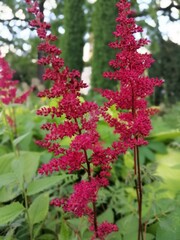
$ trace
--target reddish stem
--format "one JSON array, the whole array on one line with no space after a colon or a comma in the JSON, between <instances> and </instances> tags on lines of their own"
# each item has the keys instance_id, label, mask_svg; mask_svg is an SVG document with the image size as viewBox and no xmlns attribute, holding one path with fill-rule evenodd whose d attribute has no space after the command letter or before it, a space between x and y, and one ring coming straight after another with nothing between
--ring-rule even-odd
<instances>
[{"instance_id":1,"label":"reddish stem","mask_svg":"<svg viewBox=\"0 0 180 240\"><path fill-rule=\"evenodd\" d=\"M140 164L139 149L137 145L135 145L134 148L134 166L135 184L136 191L138 206L138 240L144 240L143 234L142 221L142 188L141 173ZM132 112L133 120L135 120L136 116L135 98L134 93L133 85L131 82L132 96ZM136 136L133 137L136 139L138 139L138 137Z\"/></svg>"},{"instance_id":2,"label":"reddish stem","mask_svg":"<svg viewBox=\"0 0 180 240\"><path fill-rule=\"evenodd\" d=\"M96 238L98 238L98 233L97 229L98 231L97 222L97 215L96 204L93 200L92 204L93 206L93 221L95 233ZM87 167L88 179L89 183L91 180L91 172L90 163L88 159L87 151L84 148L83 150L86 162ZM78 124L78 122L76 118L75 121L78 126L79 135L81 134L81 130Z\"/></svg>"},{"instance_id":3,"label":"reddish stem","mask_svg":"<svg viewBox=\"0 0 180 240\"><path fill-rule=\"evenodd\" d=\"M136 163L137 173L135 176L137 176L137 180L135 180L136 188L137 197L138 205L138 219L139 217L138 222L138 240L144 240L143 234L142 219L142 189L141 172L140 165L139 150L138 146L135 146L134 149L135 154L136 152L136 156L134 156L134 159L136 159Z\"/></svg>"}]
</instances>

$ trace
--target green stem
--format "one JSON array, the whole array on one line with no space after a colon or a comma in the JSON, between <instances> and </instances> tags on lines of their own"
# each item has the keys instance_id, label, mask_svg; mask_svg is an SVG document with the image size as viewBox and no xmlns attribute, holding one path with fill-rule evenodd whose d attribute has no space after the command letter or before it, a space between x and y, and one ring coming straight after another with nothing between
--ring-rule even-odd
<instances>
[{"instance_id":1,"label":"green stem","mask_svg":"<svg viewBox=\"0 0 180 240\"><path fill-rule=\"evenodd\" d=\"M15 137L16 139L18 135L17 130L16 116L16 112L14 107L12 107L12 116L14 124L13 131L13 140ZM15 152L16 150L18 157L20 155L19 150L19 148L17 144L16 146L14 146ZM14 145L14 143L12 144Z\"/></svg>"},{"instance_id":2,"label":"green stem","mask_svg":"<svg viewBox=\"0 0 180 240\"><path fill-rule=\"evenodd\" d=\"M3 116L4 117L7 128L8 136L9 134L10 141L12 145L12 147L16 157L18 158L20 155L20 153L17 144L15 147L14 142L14 138L17 137L17 131L16 116L15 109L12 107L10 110L10 114L12 117L12 118L14 125L11 129L9 126L9 122L8 124L5 111L5 108L3 104L1 104ZM30 220L30 218L28 210L28 200L25 188L24 187L24 182L26 181L23 181L22 188L22 195L24 199L25 203L25 210L27 218L27 223L29 228L30 240L34 240L33 235L33 229Z\"/></svg>"},{"instance_id":3,"label":"green stem","mask_svg":"<svg viewBox=\"0 0 180 240\"><path fill-rule=\"evenodd\" d=\"M28 209L28 199L25 188L24 187L24 183L22 187L22 192L25 202L25 209L27 220L28 226L29 228L30 240L34 240L33 235L33 228L31 223L29 214Z\"/></svg>"},{"instance_id":4,"label":"green stem","mask_svg":"<svg viewBox=\"0 0 180 240\"><path fill-rule=\"evenodd\" d=\"M5 108L3 104L1 104L3 117L5 121L6 125L6 129L9 136L10 141L12 146L12 148L14 152L17 157L20 155L19 150L17 146L15 146L13 140L14 142L15 133L17 136L17 129L16 120L15 113L15 109L13 109L13 108L9 110L10 117L11 116L12 116L12 120L14 124L14 127L10 127L8 122L7 119L5 111Z\"/></svg>"},{"instance_id":5,"label":"green stem","mask_svg":"<svg viewBox=\"0 0 180 240\"><path fill-rule=\"evenodd\" d=\"M12 119L14 123L14 127L10 129L8 126L10 125L8 124L5 112L5 109L2 104L2 109L4 118L7 126L7 129L11 144L16 157L18 158L20 156L20 152L19 151L18 146L15 146L13 140L14 142L14 137L17 137L17 130L16 117L15 110L12 106L12 108L10 112L12 117ZM27 223L29 228L30 240L33 240L33 229L30 220L30 218L28 210L28 200L25 188L24 187L24 182L26 181L23 181L22 188L22 195L24 199L25 203L25 210L27 218Z\"/></svg>"}]
</instances>

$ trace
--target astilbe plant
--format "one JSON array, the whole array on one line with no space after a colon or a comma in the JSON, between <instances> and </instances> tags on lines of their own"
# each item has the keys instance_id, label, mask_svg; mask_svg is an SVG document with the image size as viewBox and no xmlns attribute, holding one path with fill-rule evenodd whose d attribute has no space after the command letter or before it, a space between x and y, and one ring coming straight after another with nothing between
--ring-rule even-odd
<instances>
[{"instance_id":1,"label":"astilbe plant","mask_svg":"<svg viewBox=\"0 0 180 240\"><path fill-rule=\"evenodd\" d=\"M13 137L17 137L16 120L15 114L15 110L13 104L22 104L26 101L32 90L32 88L31 88L20 96L17 93L18 85L19 81L17 80L13 80L13 76L14 72L10 67L8 63L4 58L0 56L0 105L3 110L3 114L5 119L11 130ZM5 111L6 106L10 105L9 111Z\"/></svg>"},{"instance_id":2,"label":"astilbe plant","mask_svg":"<svg viewBox=\"0 0 180 240\"><path fill-rule=\"evenodd\" d=\"M116 153L115 149L107 148L103 147L99 139L99 135L96 129L99 114L99 110L97 104L92 102L88 102L80 99L80 89L88 87L80 78L80 73L76 70L71 71L64 64L64 60L60 57L61 51L53 43L57 37L50 33L50 25L44 21L44 17L39 9L38 2L29 0L25 0L29 5L28 11L34 14L35 18L29 24L36 29L41 42L37 48L44 53L43 57L37 63L45 66L45 72L43 76L43 80L51 80L52 85L49 89L39 92L38 96L42 98L52 99L56 99L58 105L50 107L41 107L36 113L44 117L49 116L53 119L51 121L42 125L42 129L48 131L43 140L38 140L36 143L45 148L55 156L47 164L43 164L39 169L39 173L47 175L64 170L69 174L73 174L83 170L85 175L82 180L74 184L73 193L67 198L65 197L61 199L56 198L51 201L51 205L61 206L65 212L70 212L78 217L87 216L90 224L89 228L93 233L92 239L98 238L103 240L105 236L114 231L118 230L116 225L106 222L99 224L97 222L97 215L96 204L99 189L108 185L108 180L111 162L115 159ZM71 140L68 148L61 145L61 140L67 137ZM98 173L95 171L98 166ZM62 123L62 117L64 120Z\"/></svg>"},{"instance_id":3,"label":"astilbe plant","mask_svg":"<svg viewBox=\"0 0 180 240\"><path fill-rule=\"evenodd\" d=\"M146 98L153 94L154 88L156 86L160 86L164 82L156 78L150 78L144 74L144 71L150 67L154 60L152 58L151 54L147 53L140 53L139 49L150 42L147 39L141 38L138 41L134 35L143 31L141 27L136 25L134 17L133 18L134 12L130 10L131 4L126 0L120 0L116 5L118 9L118 16L116 19L117 25L114 33L115 37L115 41L109 44L110 47L116 50L116 55L115 59L109 61L109 65L113 68L113 72L105 72L103 77L119 82L120 86L120 89L116 91L108 90L101 90L102 94L107 100L102 109L102 114L109 125L114 128L114 132L119 135L119 141L114 143L114 148L122 148L122 144L127 149L133 149L134 155L134 166L135 184L137 196L139 221L138 240L143 239L142 208L142 188L140 164L140 158L139 147L147 144L146 138L149 134L152 128L150 118L150 116L156 113L156 110L152 108L148 108L148 106ZM108 109L114 106L119 113L117 118L115 118L109 113Z\"/></svg>"}]
</instances>

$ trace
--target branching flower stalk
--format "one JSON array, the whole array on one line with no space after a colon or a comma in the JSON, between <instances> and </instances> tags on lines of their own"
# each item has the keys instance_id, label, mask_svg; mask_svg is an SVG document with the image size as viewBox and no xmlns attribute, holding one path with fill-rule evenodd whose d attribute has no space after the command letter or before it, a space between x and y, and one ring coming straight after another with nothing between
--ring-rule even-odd
<instances>
[{"instance_id":1,"label":"branching flower stalk","mask_svg":"<svg viewBox=\"0 0 180 240\"><path fill-rule=\"evenodd\" d=\"M117 226L106 221L100 224L97 221L97 213L96 204L99 189L108 185L108 178L110 175L110 164L115 160L116 154L116 150L111 148L104 148L99 140L100 137L96 129L99 117L99 108L97 104L83 100L80 96L80 89L88 87L80 78L80 73L76 70L71 71L64 64L64 60L60 57L61 51L52 43L58 38L50 33L50 25L44 21L44 17L42 13L39 9L39 5L37 1L25 0L29 5L28 11L34 14L35 18L30 23L31 26L37 29L37 33L42 42L38 45L38 50L44 53L43 57L37 63L45 66L45 72L43 76L44 81L50 80L52 84L50 88L38 93L39 97L56 100L56 104L52 106L41 107L36 113L44 117L48 116L51 118L50 122L43 124L41 128L47 131L44 140L38 140L36 143L45 148L54 155L50 162L41 166L38 173L48 175L63 170L70 174L78 173L84 179L74 184L74 191L69 197L65 196L61 198L52 199L51 204L62 208L67 212L71 212L77 217L87 216L89 223L89 228L93 233L92 239L98 239L103 240L110 233L118 230ZM69 141L69 146L64 146L61 141L65 139ZM96 171L98 167L98 172Z\"/></svg>"},{"instance_id":2,"label":"branching flower stalk","mask_svg":"<svg viewBox=\"0 0 180 240\"><path fill-rule=\"evenodd\" d=\"M138 231L138 240L143 240L142 206L142 187L140 163L140 157L139 150L140 146L148 144L145 139L149 134L152 128L150 118L150 116L156 113L156 110L148 107L146 98L153 94L154 88L156 86L160 86L164 82L156 78L150 78L144 75L144 71L149 68L154 61L149 53L140 53L140 48L149 43L147 39L142 38L136 39L135 34L140 33L143 31L141 27L136 25L135 20L133 17L134 12L130 10L131 4L126 0L120 0L116 5L118 9L118 16L116 19L117 24L116 26L116 30L113 34L115 35L115 41L108 45L116 50L116 59L110 60L109 64L114 70L111 72L105 72L103 77L120 82L120 90L116 91L106 90L101 90L102 95L108 100L104 105L102 109L102 114L109 125L115 129L114 132L119 135L119 141L115 143L113 147L122 149L122 144L127 151L128 148L133 149L134 155L134 168L135 186L137 195L139 224ZM108 109L113 106L114 106L119 113L117 119L110 115Z\"/></svg>"}]
</instances>

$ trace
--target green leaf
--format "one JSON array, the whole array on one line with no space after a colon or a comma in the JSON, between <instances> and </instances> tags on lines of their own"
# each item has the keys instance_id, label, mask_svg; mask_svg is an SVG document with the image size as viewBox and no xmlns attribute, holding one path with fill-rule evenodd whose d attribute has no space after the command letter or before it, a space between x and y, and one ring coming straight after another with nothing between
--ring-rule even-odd
<instances>
[{"instance_id":1,"label":"green leaf","mask_svg":"<svg viewBox=\"0 0 180 240\"><path fill-rule=\"evenodd\" d=\"M151 160L149 161L153 161L155 159L155 155L148 146L144 147L144 146L140 148L140 160L141 158L141 152L143 154L145 158Z\"/></svg>"},{"instance_id":2,"label":"green leaf","mask_svg":"<svg viewBox=\"0 0 180 240\"><path fill-rule=\"evenodd\" d=\"M180 131L178 128L177 130L173 130L169 131L156 134L153 134L148 137L147 136L147 140L161 141L163 142L174 139L178 137L180 137Z\"/></svg>"},{"instance_id":3,"label":"green leaf","mask_svg":"<svg viewBox=\"0 0 180 240\"><path fill-rule=\"evenodd\" d=\"M119 113L117 109L116 108L116 104L114 104L110 106L107 112L109 113L107 114L110 114L113 118L117 118Z\"/></svg>"},{"instance_id":4,"label":"green leaf","mask_svg":"<svg viewBox=\"0 0 180 240\"><path fill-rule=\"evenodd\" d=\"M118 139L118 135L116 135L113 133L113 129L112 128L108 126L108 124L103 121L100 121L98 124L97 128L98 132L100 135L101 140L108 146L112 144L112 142Z\"/></svg>"},{"instance_id":5,"label":"green leaf","mask_svg":"<svg viewBox=\"0 0 180 240\"><path fill-rule=\"evenodd\" d=\"M89 234L88 227L89 229L89 223L86 217L82 217L80 218L73 218L69 219L66 221L67 225L71 231L69 232L73 233L74 232L78 232L82 237L82 239L90 239L89 237L87 238L84 236L87 235L87 230ZM74 240L73 236L72 239ZM91 233L90 233L91 235L93 234Z\"/></svg>"},{"instance_id":6,"label":"green leaf","mask_svg":"<svg viewBox=\"0 0 180 240\"><path fill-rule=\"evenodd\" d=\"M14 172L15 177L16 175L16 179L20 188L22 189L23 187L24 182L23 175L23 167L19 159L15 159L12 163L12 169Z\"/></svg>"},{"instance_id":7,"label":"green leaf","mask_svg":"<svg viewBox=\"0 0 180 240\"><path fill-rule=\"evenodd\" d=\"M27 189L27 193L29 196L40 192L46 190L51 187L62 181L68 176L65 175L61 175L63 176L55 176L47 177L40 179L38 179L34 181L29 184Z\"/></svg>"},{"instance_id":8,"label":"green leaf","mask_svg":"<svg viewBox=\"0 0 180 240\"><path fill-rule=\"evenodd\" d=\"M10 228L6 235L3 239L6 240L14 240L14 239L13 235L14 237L15 228L12 228L11 230Z\"/></svg>"},{"instance_id":9,"label":"green leaf","mask_svg":"<svg viewBox=\"0 0 180 240\"><path fill-rule=\"evenodd\" d=\"M70 137L65 136L61 141L61 146L66 147L70 145L73 139L73 137L70 138Z\"/></svg>"},{"instance_id":10,"label":"green leaf","mask_svg":"<svg viewBox=\"0 0 180 240\"><path fill-rule=\"evenodd\" d=\"M21 191L17 183L15 182L11 183L9 186L5 186L0 189L0 202L6 202L12 200L17 197L17 196L21 194Z\"/></svg>"},{"instance_id":11,"label":"green leaf","mask_svg":"<svg viewBox=\"0 0 180 240\"><path fill-rule=\"evenodd\" d=\"M15 181L16 181L16 178L14 174L12 173L8 173L0 175L0 189L2 186L6 186L10 184Z\"/></svg>"},{"instance_id":12,"label":"green leaf","mask_svg":"<svg viewBox=\"0 0 180 240\"><path fill-rule=\"evenodd\" d=\"M178 192L180 191L179 180L180 173L180 169L178 168L174 168L178 163L179 165L180 153L180 152L173 149L168 148L168 153L164 155L165 154L157 154L156 157L158 165L156 172L156 174L162 178L164 183L161 184L162 186L163 187L169 191L169 193L173 194L172 197Z\"/></svg>"},{"instance_id":13,"label":"green leaf","mask_svg":"<svg viewBox=\"0 0 180 240\"><path fill-rule=\"evenodd\" d=\"M22 151L24 152L20 152L20 154L19 159L14 160L12 164L12 168L18 179L20 184L27 183L31 182L37 171L37 169L39 165L39 161L41 153L40 152ZM20 167L17 167L18 166Z\"/></svg>"},{"instance_id":14,"label":"green leaf","mask_svg":"<svg viewBox=\"0 0 180 240\"><path fill-rule=\"evenodd\" d=\"M70 218L72 219L68 219L67 221L69 225L70 225L72 229L78 229L76 230L80 231L79 226L81 225L80 222L81 224L81 219L79 218Z\"/></svg>"},{"instance_id":15,"label":"green leaf","mask_svg":"<svg viewBox=\"0 0 180 240\"><path fill-rule=\"evenodd\" d=\"M28 210L31 224L34 225L35 223L39 223L43 221L45 219L48 212L49 204L49 195L47 194L41 194L36 198L30 206Z\"/></svg>"},{"instance_id":16,"label":"green leaf","mask_svg":"<svg viewBox=\"0 0 180 240\"><path fill-rule=\"evenodd\" d=\"M18 137L14 140L13 141L14 146L16 146L18 144L31 133L29 132L27 133L26 133Z\"/></svg>"},{"instance_id":17,"label":"green leaf","mask_svg":"<svg viewBox=\"0 0 180 240\"><path fill-rule=\"evenodd\" d=\"M157 229L156 240L179 240L180 232L180 227L179 229L180 223L180 212L178 208L177 211L175 211L170 214L166 217L162 219L160 219L159 225Z\"/></svg>"},{"instance_id":18,"label":"green leaf","mask_svg":"<svg viewBox=\"0 0 180 240\"><path fill-rule=\"evenodd\" d=\"M61 219L61 226L60 233L58 237L60 238L58 239L69 240L70 238L70 229L67 224L65 220L63 219Z\"/></svg>"},{"instance_id":19,"label":"green leaf","mask_svg":"<svg viewBox=\"0 0 180 240\"><path fill-rule=\"evenodd\" d=\"M114 214L111 208L108 208L107 210L102 213L102 214L98 216L98 223L101 223L107 220L109 221L107 222L113 222L114 220Z\"/></svg>"},{"instance_id":20,"label":"green leaf","mask_svg":"<svg viewBox=\"0 0 180 240\"><path fill-rule=\"evenodd\" d=\"M119 232L124 235L133 233L132 235L133 237L133 234L137 233L138 227L138 220L137 216L133 215L134 214L129 214L131 215L128 215L122 218L116 222L116 223L119 228ZM130 240L132 238L128 237L124 237L124 239ZM136 240L137 240L137 236L136 235Z\"/></svg>"},{"instance_id":21,"label":"green leaf","mask_svg":"<svg viewBox=\"0 0 180 240\"><path fill-rule=\"evenodd\" d=\"M124 163L127 168L132 169L134 165L133 157L131 153L128 151L124 154L123 159L124 157Z\"/></svg>"},{"instance_id":22,"label":"green leaf","mask_svg":"<svg viewBox=\"0 0 180 240\"><path fill-rule=\"evenodd\" d=\"M157 142L151 141L148 145L149 148L158 153L162 153L163 154L167 153L167 148L165 144L161 142Z\"/></svg>"},{"instance_id":23,"label":"green leaf","mask_svg":"<svg viewBox=\"0 0 180 240\"><path fill-rule=\"evenodd\" d=\"M0 174L5 173L7 173L11 171L11 163L14 158L15 158L15 154L13 153L7 153L9 154L5 154L1 156L0 157Z\"/></svg>"},{"instance_id":24,"label":"green leaf","mask_svg":"<svg viewBox=\"0 0 180 240\"><path fill-rule=\"evenodd\" d=\"M13 199L20 194L20 188L22 191L22 186L23 186L25 182L29 182L35 174L39 163L38 159L40 158L40 153L32 152L20 152L20 156L18 160L16 157L13 152L13 154L8 154L2 157L3 161L7 161L8 165L4 165L2 161L1 167L5 167L6 168L5 173L7 171L6 170L13 171L12 173L7 173L0 175L0 187L5 186L7 187L5 188L0 189L0 193L1 197L0 202L5 202ZM35 158L39 158L36 160L34 160L34 162L31 161L32 157L33 155L34 157ZM14 159L13 161L11 160Z\"/></svg>"},{"instance_id":25,"label":"green leaf","mask_svg":"<svg viewBox=\"0 0 180 240\"><path fill-rule=\"evenodd\" d=\"M122 240L122 238L119 233L120 232L113 232L109 234L106 238L106 240Z\"/></svg>"},{"instance_id":26,"label":"green leaf","mask_svg":"<svg viewBox=\"0 0 180 240\"><path fill-rule=\"evenodd\" d=\"M44 234L40 236L36 239L39 240L53 240L57 238L55 238L56 236L52 234Z\"/></svg>"},{"instance_id":27,"label":"green leaf","mask_svg":"<svg viewBox=\"0 0 180 240\"><path fill-rule=\"evenodd\" d=\"M125 235L124 233L123 239L128 240L137 240L138 238L138 231L133 231L135 232L131 231L129 233L128 231ZM130 224L129 227L130 229Z\"/></svg>"},{"instance_id":28,"label":"green leaf","mask_svg":"<svg viewBox=\"0 0 180 240\"><path fill-rule=\"evenodd\" d=\"M154 240L154 238L155 236L149 233L146 233L146 240Z\"/></svg>"},{"instance_id":29,"label":"green leaf","mask_svg":"<svg viewBox=\"0 0 180 240\"><path fill-rule=\"evenodd\" d=\"M10 223L8 222L12 222L15 219L23 212L24 208L24 206L18 202L14 202L10 204L0 208L0 225L4 225Z\"/></svg>"}]
</instances>

